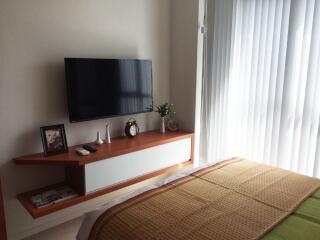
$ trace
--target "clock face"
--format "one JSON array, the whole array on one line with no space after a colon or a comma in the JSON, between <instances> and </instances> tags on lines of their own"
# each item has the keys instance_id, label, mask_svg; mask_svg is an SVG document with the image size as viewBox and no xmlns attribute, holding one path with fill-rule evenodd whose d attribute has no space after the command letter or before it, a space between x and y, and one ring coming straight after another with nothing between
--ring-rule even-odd
<instances>
[{"instance_id":1,"label":"clock face","mask_svg":"<svg viewBox=\"0 0 320 240\"><path fill-rule=\"evenodd\" d=\"M135 126L131 126L129 130L130 131L130 135L132 136L136 136L137 134L137 128Z\"/></svg>"}]
</instances>

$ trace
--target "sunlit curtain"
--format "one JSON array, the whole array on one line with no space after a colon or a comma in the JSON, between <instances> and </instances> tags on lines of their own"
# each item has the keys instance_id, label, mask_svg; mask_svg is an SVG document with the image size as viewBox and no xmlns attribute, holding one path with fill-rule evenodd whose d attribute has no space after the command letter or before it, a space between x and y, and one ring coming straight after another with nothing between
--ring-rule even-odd
<instances>
[{"instance_id":1,"label":"sunlit curtain","mask_svg":"<svg viewBox=\"0 0 320 240\"><path fill-rule=\"evenodd\" d=\"M319 128L320 106L320 1L316 0L207 0L207 31L206 36L204 74L202 97L201 136L201 163L213 162L235 156L240 156L298 172L307 175L320 177L320 132Z\"/></svg>"}]
</instances>

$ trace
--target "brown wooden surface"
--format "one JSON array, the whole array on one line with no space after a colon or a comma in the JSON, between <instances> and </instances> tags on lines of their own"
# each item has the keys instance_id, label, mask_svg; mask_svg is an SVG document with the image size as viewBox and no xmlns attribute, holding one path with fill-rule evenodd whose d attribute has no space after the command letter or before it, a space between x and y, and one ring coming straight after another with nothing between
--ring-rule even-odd
<instances>
[{"instance_id":1,"label":"brown wooden surface","mask_svg":"<svg viewBox=\"0 0 320 240\"><path fill-rule=\"evenodd\" d=\"M69 152L51 156L44 156L43 153L34 154L20 157L14 159L16 164L31 164L33 165L38 164L53 165L74 166L78 166L101 160L112 157L117 156L124 154L167 143L187 138L193 138L194 134L189 132L167 132L164 134L162 134L158 131L152 131L148 132L144 132L133 138L123 137L113 138L111 144L92 145L98 149L98 151L87 156L80 156L74 151L76 147L80 147L84 144L74 146L69 148Z\"/></svg>"},{"instance_id":2,"label":"brown wooden surface","mask_svg":"<svg viewBox=\"0 0 320 240\"><path fill-rule=\"evenodd\" d=\"M6 226L5 219L4 208L2 192L1 182L1 178L0 180L0 238L1 240L5 240L7 239L6 232Z\"/></svg>"},{"instance_id":3,"label":"brown wooden surface","mask_svg":"<svg viewBox=\"0 0 320 240\"><path fill-rule=\"evenodd\" d=\"M85 171L84 166L67 166L66 168L65 166L65 171L66 181L68 185L69 185L80 194L84 195L85 193Z\"/></svg>"},{"instance_id":4,"label":"brown wooden surface","mask_svg":"<svg viewBox=\"0 0 320 240\"><path fill-rule=\"evenodd\" d=\"M160 175L170 171L175 171L193 163L190 159L189 161L166 168L147 174L137 177L127 181L122 182L101 190L85 195L81 195L77 197L61 202L45 207L37 208L32 204L31 200L31 196L35 195L48 190L53 189L60 186L66 185L66 183L62 183L35 190L29 192L23 193L18 195L18 198L21 203L32 216L34 218L38 218L60 210L80 203L97 197L128 186Z\"/></svg>"}]
</instances>

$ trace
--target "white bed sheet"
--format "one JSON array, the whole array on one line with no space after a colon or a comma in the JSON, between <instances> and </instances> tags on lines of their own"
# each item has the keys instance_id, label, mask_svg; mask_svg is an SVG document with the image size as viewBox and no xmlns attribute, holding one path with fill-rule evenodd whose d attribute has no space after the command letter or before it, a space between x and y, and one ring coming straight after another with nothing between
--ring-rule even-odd
<instances>
[{"instance_id":1,"label":"white bed sheet","mask_svg":"<svg viewBox=\"0 0 320 240\"><path fill-rule=\"evenodd\" d=\"M127 200L136 196L152 189L154 189L178 179L189 175L192 173L197 171L215 164L215 163L196 168L189 169L187 170L183 170L173 174L168 177L157 182L149 185L147 185L135 191L124 196L107 203L103 205L97 209L89 212L85 214L85 217L83 222L82 223L77 235L77 240L87 240L94 224L100 215L102 214L108 209Z\"/></svg>"}]
</instances>

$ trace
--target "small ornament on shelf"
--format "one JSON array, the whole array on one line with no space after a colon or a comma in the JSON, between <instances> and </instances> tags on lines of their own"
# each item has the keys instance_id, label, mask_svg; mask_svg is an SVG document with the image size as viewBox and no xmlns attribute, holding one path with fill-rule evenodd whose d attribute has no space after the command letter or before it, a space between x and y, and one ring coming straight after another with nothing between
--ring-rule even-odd
<instances>
[{"instance_id":1,"label":"small ornament on shelf","mask_svg":"<svg viewBox=\"0 0 320 240\"><path fill-rule=\"evenodd\" d=\"M127 122L124 130L125 131L125 135L129 137L134 137L138 135L139 131L139 127L136 120L134 118L130 118Z\"/></svg>"},{"instance_id":2,"label":"small ornament on shelf","mask_svg":"<svg viewBox=\"0 0 320 240\"><path fill-rule=\"evenodd\" d=\"M106 131L105 142L109 144L110 142L111 144L110 130L110 124L106 124Z\"/></svg>"},{"instance_id":3,"label":"small ornament on shelf","mask_svg":"<svg viewBox=\"0 0 320 240\"><path fill-rule=\"evenodd\" d=\"M175 116L176 112L172 111L171 112L168 118L166 123L166 127L169 131L173 132L178 131L179 127L179 125L176 119L175 120Z\"/></svg>"},{"instance_id":4,"label":"small ornament on shelf","mask_svg":"<svg viewBox=\"0 0 320 240\"><path fill-rule=\"evenodd\" d=\"M95 144L100 145L104 144L103 143L103 141L100 136L100 132L98 130L97 134L97 138L95 142Z\"/></svg>"},{"instance_id":5,"label":"small ornament on shelf","mask_svg":"<svg viewBox=\"0 0 320 240\"><path fill-rule=\"evenodd\" d=\"M178 122L174 119L168 119L167 123L166 125L168 130L172 132L178 131L179 127Z\"/></svg>"}]
</instances>

